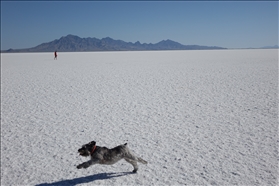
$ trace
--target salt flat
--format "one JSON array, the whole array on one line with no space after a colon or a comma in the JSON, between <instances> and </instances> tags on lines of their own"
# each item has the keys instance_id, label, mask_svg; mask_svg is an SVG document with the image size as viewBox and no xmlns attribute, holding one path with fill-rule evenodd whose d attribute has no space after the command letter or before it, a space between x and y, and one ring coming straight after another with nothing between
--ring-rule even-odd
<instances>
[{"instance_id":1,"label":"salt flat","mask_svg":"<svg viewBox=\"0 0 279 186\"><path fill-rule=\"evenodd\" d=\"M123 52L58 53L58 60L53 60L53 53L1 54L1 185L94 185L233 185L278 185L278 50L213 50L211 51L169 51ZM129 147L139 156L148 161L147 165L139 164L138 174L129 174L134 168L123 160L111 166L97 165L81 170L76 169L76 165L88 159L78 156L77 149L94 139L99 146L113 147L127 142Z\"/></svg>"}]
</instances>

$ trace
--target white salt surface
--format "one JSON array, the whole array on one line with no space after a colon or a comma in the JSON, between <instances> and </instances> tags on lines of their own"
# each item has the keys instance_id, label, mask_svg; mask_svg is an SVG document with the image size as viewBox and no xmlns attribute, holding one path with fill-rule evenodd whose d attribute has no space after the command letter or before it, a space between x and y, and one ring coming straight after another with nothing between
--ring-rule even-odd
<instances>
[{"instance_id":1,"label":"white salt surface","mask_svg":"<svg viewBox=\"0 0 279 186\"><path fill-rule=\"evenodd\" d=\"M53 60L53 53L1 54L1 185L38 185L43 186L58 185L186 185L278 185L278 50L215 50L213 51L175 51L58 53L58 60ZM134 167L122 160L113 165L95 165L85 169L76 169L77 165L88 160L77 153L78 148L94 139L98 145L111 148L127 142L129 147L139 156L148 161L147 165L139 164L138 174L130 174Z\"/></svg>"}]
</instances>

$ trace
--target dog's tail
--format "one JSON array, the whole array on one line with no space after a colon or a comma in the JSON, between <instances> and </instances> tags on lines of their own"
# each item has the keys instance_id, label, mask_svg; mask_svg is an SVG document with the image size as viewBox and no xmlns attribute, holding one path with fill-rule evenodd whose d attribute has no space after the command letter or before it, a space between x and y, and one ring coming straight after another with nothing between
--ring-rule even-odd
<instances>
[{"instance_id":1,"label":"dog's tail","mask_svg":"<svg viewBox=\"0 0 279 186\"><path fill-rule=\"evenodd\" d=\"M148 162L139 157L137 157L138 161L139 162L143 164L147 164Z\"/></svg>"}]
</instances>

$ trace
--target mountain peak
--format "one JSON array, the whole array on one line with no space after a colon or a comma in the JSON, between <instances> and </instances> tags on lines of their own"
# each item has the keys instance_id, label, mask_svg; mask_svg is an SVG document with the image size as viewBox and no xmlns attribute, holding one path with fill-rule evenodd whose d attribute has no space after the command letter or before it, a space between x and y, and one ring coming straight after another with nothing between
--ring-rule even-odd
<instances>
[{"instance_id":1,"label":"mountain peak","mask_svg":"<svg viewBox=\"0 0 279 186\"><path fill-rule=\"evenodd\" d=\"M71 34L66 35L68 36L64 36L67 37L78 37L78 36Z\"/></svg>"},{"instance_id":2,"label":"mountain peak","mask_svg":"<svg viewBox=\"0 0 279 186\"><path fill-rule=\"evenodd\" d=\"M104 37L106 38L102 38L102 40L113 40L113 39L109 37Z\"/></svg>"}]
</instances>

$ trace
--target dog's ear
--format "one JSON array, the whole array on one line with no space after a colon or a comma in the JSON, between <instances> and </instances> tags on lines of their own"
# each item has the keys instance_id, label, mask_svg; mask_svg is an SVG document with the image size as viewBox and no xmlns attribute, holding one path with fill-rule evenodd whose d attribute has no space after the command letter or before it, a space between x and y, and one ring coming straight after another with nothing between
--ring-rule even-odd
<instances>
[{"instance_id":1,"label":"dog's ear","mask_svg":"<svg viewBox=\"0 0 279 186\"><path fill-rule=\"evenodd\" d=\"M91 141L90 144L91 145L95 145L97 143L95 141Z\"/></svg>"}]
</instances>

